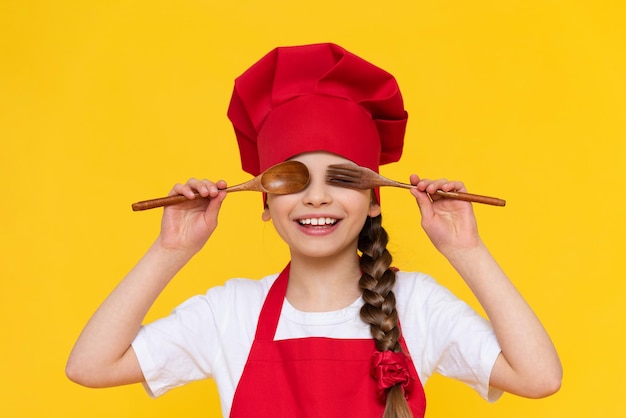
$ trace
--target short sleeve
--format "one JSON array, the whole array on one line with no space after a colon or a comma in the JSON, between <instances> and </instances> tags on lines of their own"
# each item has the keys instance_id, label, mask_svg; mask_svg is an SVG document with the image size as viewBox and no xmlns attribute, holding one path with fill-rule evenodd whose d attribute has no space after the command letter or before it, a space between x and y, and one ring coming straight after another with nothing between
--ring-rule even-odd
<instances>
[{"instance_id":1,"label":"short sleeve","mask_svg":"<svg viewBox=\"0 0 626 418\"><path fill-rule=\"evenodd\" d=\"M150 396L157 397L176 387L195 381L208 378L214 378L219 386L222 403L227 404L237 384L244 367L254 336L259 313L266 294L277 275L271 275L261 280L239 279L231 279L223 285L212 288L204 295L194 296L180 305L168 316L141 327L139 332L132 344L145 379L144 386Z\"/></svg>"},{"instance_id":2,"label":"short sleeve","mask_svg":"<svg viewBox=\"0 0 626 418\"><path fill-rule=\"evenodd\" d=\"M459 380L470 386L482 397L491 402L497 400L503 392L489 386L490 375L496 360L501 350L490 322L481 316L465 302L461 300L429 276L417 273L400 273L398 277L400 284L397 294L403 332L419 374L423 382L434 373Z\"/></svg>"},{"instance_id":3,"label":"short sleeve","mask_svg":"<svg viewBox=\"0 0 626 418\"><path fill-rule=\"evenodd\" d=\"M132 344L136 354L146 382L145 386L151 396L155 397L159 396L173 388L195 380L211 377L214 354L211 349L211 342L217 332L210 305L205 296L197 296L188 300L175 309L172 314L142 327Z\"/></svg>"}]
</instances>

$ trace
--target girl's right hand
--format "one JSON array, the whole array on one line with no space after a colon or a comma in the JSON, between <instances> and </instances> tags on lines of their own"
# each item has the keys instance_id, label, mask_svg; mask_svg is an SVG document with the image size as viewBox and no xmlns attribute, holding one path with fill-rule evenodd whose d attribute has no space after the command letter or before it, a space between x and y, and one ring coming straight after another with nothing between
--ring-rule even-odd
<instances>
[{"instance_id":1,"label":"girl's right hand","mask_svg":"<svg viewBox=\"0 0 626 418\"><path fill-rule=\"evenodd\" d=\"M185 202L170 206L164 208L161 226L160 244L164 249L188 252L194 254L202 248L216 228L218 221L218 214L222 203L227 193L223 191L227 184L222 179L216 183L207 180L199 180L191 178L184 184L176 184L168 195L174 195L179 194L187 196L189 200ZM200 194L201 198L195 196L196 192Z\"/></svg>"}]
</instances>

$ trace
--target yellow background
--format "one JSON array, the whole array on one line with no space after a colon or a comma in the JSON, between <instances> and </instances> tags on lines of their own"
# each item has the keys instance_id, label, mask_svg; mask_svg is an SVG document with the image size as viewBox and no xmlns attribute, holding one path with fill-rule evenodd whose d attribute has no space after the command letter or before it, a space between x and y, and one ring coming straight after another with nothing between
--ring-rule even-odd
<instances>
[{"instance_id":1,"label":"yellow background","mask_svg":"<svg viewBox=\"0 0 626 418\"><path fill-rule=\"evenodd\" d=\"M410 115L404 159L382 173L404 181L412 171L426 177L462 178L472 191L507 198L507 208L475 207L484 239L547 326L561 355L566 375L560 393L545 400L527 400L508 395L492 406L458 382L435 376L427 385L429 417L626 417L623 389L626 305L624 272L618 258L624 247L624 167L626 126L626 9L622 1L334 1L117 1L1 1L0 6L0 217L0 417L203 417L219 415L217 395L211 380L189 385L152 401L139 385L97 391L80 387L64 378L64 363L75 339L94 309L144 252L158 232L160 211L132 213L131 202L167 194L172 184L192 176L227 179L232 185L249 178L240 169L234 135L225 114L234 78L274 46L333 41L397 75ZM282 268L288 255L271 227L260 220L262 206L259 194L231 194L223 207L220 228L202 253L183 270L151 310L150 319L163 315L186 298L234 276L259 277ZM405 190L383 190L383 208L397 266L428 272L476 306L464 284L424 238L414 201Z\"/></svg>"}]
</instances>

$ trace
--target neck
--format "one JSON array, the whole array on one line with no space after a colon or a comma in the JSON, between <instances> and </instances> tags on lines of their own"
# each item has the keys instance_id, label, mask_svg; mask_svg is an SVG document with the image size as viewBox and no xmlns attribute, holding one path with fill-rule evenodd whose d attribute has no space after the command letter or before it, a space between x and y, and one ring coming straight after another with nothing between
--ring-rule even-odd
<instances>
[{"instance_id":1,"label":"neck","mask_svg":"<svg viewBox=\"0 0 626 418\"><path fill-rule=\"evenodd\" d=\"M289 283L286 296L290 304L298 310L312 312L321 312L341 309L353 303L362 293L359 287L358 282L361 275L358 256L354 253L351 257L324 259L312 259L292 258L291 262Z\"/></svg>"}]
</instances>

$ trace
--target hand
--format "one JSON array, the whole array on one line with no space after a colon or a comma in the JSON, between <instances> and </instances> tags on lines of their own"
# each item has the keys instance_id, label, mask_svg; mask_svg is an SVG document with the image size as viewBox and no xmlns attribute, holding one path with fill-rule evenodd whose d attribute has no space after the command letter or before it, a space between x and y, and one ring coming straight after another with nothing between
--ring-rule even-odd
<instances>
[{"instance_id":1,"label":"hand","mask_svg":"<svg viewBox=\"0 0 626 418\"><path fill-rule=\"evenodd\" d=\"M462 182L441 179L435 180L421 179L413 173L410 178L411 184L416 185L415 189L410 190L415 197L421 213L421 225L435 246L443 255L447 257L459 250L475 248L481 244L473 211L472 204L468 202L442 197L435 194L436 190L467 192Z\"/></svg>"},{"instance_id":2,"label":"hand","mask_svg":"<svg viewBox=\"0 0 626 418\"><path fill-rule=\"evenodd\" d=\"M198 252L203 246L217 227L218 216L221 205L227 193L221 190L227 186L223 179L215 183L208 180L199 180L192 178L184 184L176 184L168 195L182 194L188 197L190 201L166 207L164 211L161 226L160 243L163 248L187 251L194 253ZM197 191L203 198L195 197Z\"/></svg>"}]
</instances>

